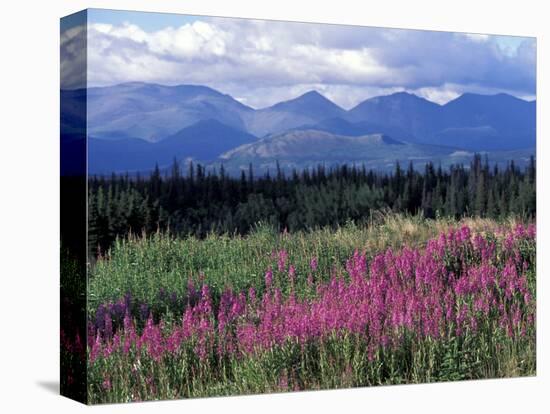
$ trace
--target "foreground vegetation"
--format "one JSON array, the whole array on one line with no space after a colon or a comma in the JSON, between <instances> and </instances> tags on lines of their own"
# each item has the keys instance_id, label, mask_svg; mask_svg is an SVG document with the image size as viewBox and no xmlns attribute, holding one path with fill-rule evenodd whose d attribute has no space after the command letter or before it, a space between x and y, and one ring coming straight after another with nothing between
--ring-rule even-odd
<instances>
[{"instance_id":1,"label":"foreground vegetation","mask_svg":"<svg viewBox=\"0 0 550 414\"><path fill-rule=\"evenodd\" d=\"M92 403L235 394L527 375L535 375L535 227L521 220L454 219L430 219L393 215L372 215L364 225L347 224L334 231L329 229L308 232L280 233L262 225L247 236L208 235L203 241L194 237L178 238L162 233L116 241L111 250L100 256L90 272L88 305L88 398Z\"/></svg>"},{"instance_id":2,"label":"foreground vegetation","mask_svg":"<svg viewBox=\"0 0 550 414\"><path fill-rule=\"evenodd\" d=\"M265 270L274 264L274 252L285 250L298 275L296 288L298 292L305 286L311 258L316 257L318 269L317 276L322 281L328 281L333 270L343 272L347 260L357 248L369 258L388 248L399 249L405 246L422 247L430 239L452 227L467 225L472 231L481 233L492 232L497 228L508 229L522 222L519 218L509 217L499 221L479 218L465 218L459 221L449 218L435 220L425 219L421 216L409 216L390 213L376 212L362 225L356 225L351 222L335 229L327 228L314 231L290 233L278 232L270 226L260 224L247 236L210 234L203 239L191 236L183 238L162 232L116 240L111 250L102 255L90 270L88 304L89 313L93 315L101 304L115 302L128 295L137 310L143 304L149 308L143 312L147 318L150 309L157 316L174 302L177 306L186 301L188 283L208 285L213 295L218 299L225 286L239 291L254 287L260 294L263 289ZM284 292L289 290L285 280L277 281ZM174 294L181 300L172 301Z\"/></svg>"}]
</instances>

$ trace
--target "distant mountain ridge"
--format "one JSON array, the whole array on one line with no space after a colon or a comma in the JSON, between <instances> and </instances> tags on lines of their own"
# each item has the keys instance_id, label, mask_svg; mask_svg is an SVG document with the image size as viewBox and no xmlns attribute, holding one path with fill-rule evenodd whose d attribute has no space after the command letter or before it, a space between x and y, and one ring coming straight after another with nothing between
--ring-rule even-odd
<instances>
[{"instance_id":1,"label":"distant mountain ridge","mask_svg":"<svg viewBox=\"0 0 550 414\"><path fill-rule=\"evenodd\" d=\"M364 151L355 148L349 139L378 134L403 144L413 158L420 147L439 153L435 148L443 147L464 153L484 151L492 152L534 149L536 141L536 101L529 102L506 94L486 95L466 93L443 105L438 104L410 93L402 92L366 99L349 110L343 109L317 91L310 91L295 98L261 109L254 109L223 93L203 85L182 85L170 86L138 82L131 82L112 86L90 88L86 90L62 90L61 127L66 136L78 132L78 125L82 123L75 108L87 100L90 152L92 172L120 171L137 169L150 170L157 163L164 163L175 159L192 159L203 162L220 162L228 153L242 146L258 144L264 153L270 147L274 157L276 147L266 139L277 138L274 142L289 144L290 137L299 137L303 145L294 145L304 158L333 159L336 149L332 144L342 142L349 151ZM324 156L318 156L318 147L327 149ZM315 142L317 149L307 146L305 142ZM349 152L348 158L352 159L357 155Z\"/></svg>"},{"instance_id":2,"label":"distant mountain ridge","mask_svg":"<svg viewBox=\"0 0 550 414\"><path fill-rule=\"evenodd\" d=\"M429 101L416 95L403 92L400 92L385 96L380 96L368 99L360 103L348 111L347 120L354 122L364 122L376 125L386 133L403 138L412 139L423 136L433 129L437 129L441 121L438 114L442 107L438 104Z\"/></svg>"},{"instance_id":3,"label":"distant mountain ridge","mask_svg":"<svg viewBox=\"0 0 550 414\"><path fill-rule=\"evenodd\" d=\"M326 159L329 153L331 159L338 158L343 160L347 159L364 158L366 154L362 154L363 150L371 151L382 146L392 146L405 145L405 143L395 140L383 134L377 134L352 137L332 134L324 131L310 130L297 130L262 139L258 141L246 144L222 154L219 158L223 160L229 160L233 158L244 158L249 162L257 158L280 159L307 159L321 162Z\"/></svg>"},{"instance_id":4,"label":"distant mountain ridge","mask_svg":"<svg viewBox=\"0 0 550 414\"><path fill-rule=\"evenodd\" d=\"M352 164L359 165L363 164L379 166L385 164L393 167L397 160L403 161L409 159L429 161L437 157L449 156L457 150L451 148L429 145L408 143L396 140L384 134L373 134L357 136L350 136L336 135L325 131L311 130L294 130L246 144L221 154L218 160L230 171L244 169L250 164L256 165L260 170L275 170L278 164L285 169L295 169L312 168L319 164L331 165Z\"/></svg>"},{"instance_id":5,"label":"distant mountain ridge","mask_svg":"<svg viewBox=\"0 0 550 414\"><path fill-rule=\"evenodd\" d=\"M255 137L243 131L225 125L215 120L204 120L185 128L159 142L152 143L141 139L104 140L95 138L88 138L88 167L90 172L96 174L108 174L113 171L119 171L138 172L151 170L157 165L162 168L168 167L175 159L180 160L190 159L209 160L216 159L219 153L256 140Z\"/></svg>"},{"instance_id":6,"label":"distant mountain ridge","mask_svg":"<svg viewBox=\"0 0 550 414\"><path fill-rule=\"evenodd\" d=\"M231 97L206 86L189 85L167 86L137 82L133 82L107 87L89 88L88 93L88 117L89 133L97 138L110 139L113 131L120 136L139 138L152 142L161 140L184 128L203 120L214 119L233 128L246 130L244 120L247 113L255 111Z\"/></svg>"},{"instance_id":7,"label":"distant mountain ridge","mask_svg":"<svg viewBox=\"0 0 550 414\"><path fill-rule=\"evenodd\" d=\"M302 126L307 124L316 123L324 119L345 116L346 111L316 91L310 91L296 98L278 103L267 108L259 109L245 115L244 121L249 132L259 137L280 133L290 129Z\"/></svg>"},{"instance_id":8,"label":"distant mountain ridge","mask_svg":"<svg viewBox=\"0 0 550 414\"><path fill-rule=\"evenodd\" d=\"M319 165L331 168L345 164L362 168L387 171L393 171L397 161L403 166L412 163L414 168L422 170L429 161L446 169L452 165L461 164L468 165L475 153L458 148L400 141L381 133L356 136L343 136L324 131L306 130L295 130L263 138L225 152L207 166L218 168L222 166L230 174L237 174L248 169L251 164L259 175L268 172L314 169ZM512 158L520 169L527 166L534 151L527 149L525 150L481 152L491 157L491 163L505 166Z\"/></svg>"}]
</instances>

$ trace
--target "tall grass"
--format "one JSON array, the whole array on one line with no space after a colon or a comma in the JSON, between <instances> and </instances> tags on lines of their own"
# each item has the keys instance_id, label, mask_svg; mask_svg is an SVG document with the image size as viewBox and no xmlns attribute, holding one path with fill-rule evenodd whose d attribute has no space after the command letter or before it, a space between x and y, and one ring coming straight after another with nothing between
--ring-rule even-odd
<instances>
[{"instance_id":1,"label":"tall grass","mask_svg":"<svg viewBox=\"0 0 550 414\"><path fill-rule=\"evenodd\" d=\"M514 217L498 222L489 219L467 218L457 222L451 219L426 220L421 217L379 213L372 216L366 225L360 226L351 223L336 229L327 228L290 234L276 232L268 226L260 225L249 236L216 235L212 234L201 240L194 237L177 238L165 233L137 236L117 240L109 251L97 261L90 271L88 304L90 313L94 314L100 304L118 300L130 292L134 300L149 304L156 303L163 292L174 293L181 297L187 295L188 281L207 283L216 296L228 285L238 291L253 287L262 292L266 267L277 265L272 253L285 250L296 269L298 287L305 286L311 257L317 257L319 273L325 281L329 279L332 271L342 270L346 260L356 250L363 252L369 257L387 248L420 247L428 240L452 226L468 225L473 231L482 233L493 230L497 227L512 228L517 221Z\"/></svg>"},{"instance_id":2,"label":"tall grass","mask_svg":"<svg viewBox=\"0 0 550 414\"><path fill-rule=\"evenodd\" d=\"M206 240L176 239L164 234L118 241L111 252L96 263L90 283L93 300L90 309L88 344L89 400L95 403L315 389L529 375L536 373L535 330L535 225L526 226L514 219L498 222L472 218L459 223L445 220L427 221L417 217L383 216L374 218L368 227L348 225L335 231L322 229L308 233L277 234L262 226L249 237L210 236Z\"/></svg>"}]
</instances>

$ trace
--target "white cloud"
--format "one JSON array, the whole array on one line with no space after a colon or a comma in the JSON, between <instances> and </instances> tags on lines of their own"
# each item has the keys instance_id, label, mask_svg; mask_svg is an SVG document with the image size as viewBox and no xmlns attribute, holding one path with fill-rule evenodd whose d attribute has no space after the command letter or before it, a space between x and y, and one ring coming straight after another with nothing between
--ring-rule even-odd
<instances>
[{"instance_id":1,"label":"white cloud","mask_svg":"<svg viewBox=\"0 0 550 414\"><path fill-rule=\"evenodd\" d=\"M428 100L436 103L443 104L460 96L461 92L452 86L448 85L444 85L444 86L436 88L430 87L424 88L420 88L414 91L414 93Z\"/></svg>"},{"instance_id":2,"label":"white cloud","mask_svg":"<svg viewBox=\"0 0 550 414\"><path fill-rule=\"evenodd\" d=\"M464 33L463 33L459 34L463 36L474 42L482 43L485 42L489 41L490 37L489 35L485 34Z\"/></svg>"},{"instance_id":3,"label":"white cloud","mask_svg":"<svg viewBox=\"0 0 550 414\"><path fill-rule=\"evenodd\" d=\"M465 91L480 90L508 91L517 95L532 96L535 92L535 43L533 39L523 39L514 54L504 53L494 36L420 31L236 19L207 18L177 27L169 27L148 33L134 24L128 23L118 26L91 22L88 28L88 79L90 86L105 85L129 81L144 81L171 84L204 84L235 96L251 106L263 107L311 89L317 89L344 107L350 107L370 96L400 90L412 91L438 103L450 99Z\"/></svg>"}]
</instances>

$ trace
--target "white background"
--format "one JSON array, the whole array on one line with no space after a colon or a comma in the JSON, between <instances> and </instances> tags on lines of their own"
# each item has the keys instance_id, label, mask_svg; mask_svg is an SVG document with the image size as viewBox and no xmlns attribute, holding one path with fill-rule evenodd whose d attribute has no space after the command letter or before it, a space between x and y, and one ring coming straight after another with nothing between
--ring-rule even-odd
<instances>
[{"instance_id":1,"label":"white background","mask_svg":"<svg viewBox=\"0 0 550 414\"><path fill-rule=\"evenodd\" d=\"M59 155L59 17L87 7L96 7L321 22L533 36L538 37L538 153L538 374L536 378L368 388L362 389L148 403L95 407L94 412L208 412L212 411L273 412L336 412L346 410L373 412L523 413L550 412L550 381L548 325L549 283L545 280L549 262L548 196L543 187L548 178L549 145L547 140L549 107L550 41L548 11L544 10L545 1L441 1L339 0L322 3L318 0L269 1L221 0L154 0L121 0L99 1L61 0L35 2L21 0L1 2L0 17L0 246L0 409L4 412L78 412L86 407L58 396L58 323Z\"/></svg>"}]
</instances>

